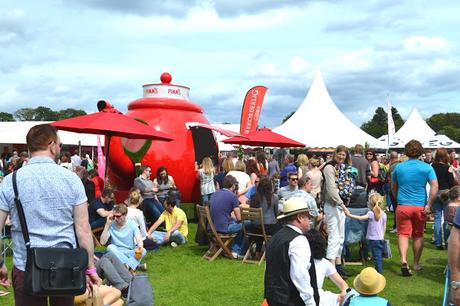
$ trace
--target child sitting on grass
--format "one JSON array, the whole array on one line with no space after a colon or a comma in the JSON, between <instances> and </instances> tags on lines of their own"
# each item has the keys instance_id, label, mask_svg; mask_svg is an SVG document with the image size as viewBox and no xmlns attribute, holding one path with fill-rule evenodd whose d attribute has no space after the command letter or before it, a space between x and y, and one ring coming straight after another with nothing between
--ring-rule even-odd
<instances>
[{"instance_id":1,"label":"child sitting on grass","mask_svg":"<svg viewBox=\"0 0 460 306\"><path fill-rule=\"evenodd\" d=\"M341 306L391 306L390 302L382 297L378 297L377 294L385 288L386 284L386 280L384 276L379 273L372 267L368 267L363 269L359 275L354 279L353 285L355 289L359 294L354 296L349 300L345 300L344 304Z\"/></svg>"},{"instance_id":2,"label":"child sitting on grass","mask_svg":"<svg viewBox=\"0 0 460 306\"><path fill-rule=\"evenodd\" d=\"M362 216L352 215L348 209L344 206L343 206L346 216L353 219L364 221L368 220L368 225L366 239L368 240L368 244L371 250L374 262L375 268L379 273L382 273L382 259L385 246L384 236L386 229L386 225L387 217L385 213L381 208L383 202L383 198L380 194L376 193L370 193L368 201L368 206L370 210L367 214Z\"/></svg>"}]
</instances>

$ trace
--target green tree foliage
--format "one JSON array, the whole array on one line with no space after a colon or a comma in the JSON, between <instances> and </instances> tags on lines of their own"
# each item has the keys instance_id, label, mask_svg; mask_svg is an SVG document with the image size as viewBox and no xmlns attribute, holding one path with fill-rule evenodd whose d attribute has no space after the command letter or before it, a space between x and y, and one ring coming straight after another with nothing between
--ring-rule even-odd
<instances>
[{"instance_id":1,"label":"green tree foliage","mask_svg":"<svg viewBox=\"0 0 460 306\"><path fill-rule=\"evenodd\" d=\"M22 108L18 110L14 113L14 117L15 117L20 121L53 121L70 118L86 114L86 112L82 110L79 110L71 108L63 109L65 110L55 111L47 107L40 106L36 108Z\"/></svg>"},{"instance_id":2,"label":"green tree foliage","mask_svg":"<svg viewBox=\"0 0 460 306\"><path fill-rule=\"evenodd\" d=\"M86 112L82 110L79 110L71 108L66 108L68 109L61 110L57 112L57 120L59 120L76 117L79 116L86 115Z\"/></svg>"},{"instance_id":3,"label":"green tree foliage","mask_svg":"<svg viewBox=\"0 0 460 306\"><path fill-rule=\"evenodd\" d=\"M388 133L388 127L387 123L388 123L387 113L382 107L378 107L375 111L373 118L369 121L366 122L361 125L361 129L374 137L378 138ZM393 120L395 124L395 129L398 130L404 123L404 122L398 111L395 107L392 107L392 114Z\"/></svg>"},{"instance_id":4,"label":"green tree foliage","mask_svg":"<svg viewBox=\"0 0 460 306\"><path fill-rule=\"evenodd\" d=\"M5 112L0 112L0 122L16 121L15 120L13 114Z\"/></svg>"},{"instance_id":5,"label":"green tree foliage","mask_svg":"<svg viewBox=\"0 0 460 306\"><path fill-rule=\"evenodd\" d=\"M433 115L426 120L429 125L433 130L439 134L443 134L456 141L460 143L460 113L439 113Z\"/></svg>"},{"instance_id":6,"label":"green tree foliage","mask_svg":"<svg viewBox=\"0 0 460 306\"><path fill-rule=\"evenodd\" d=\"M287 115L282 121L282 124L288 120L295 112L296 111L293 111Z\"/></svg>"}]
</instances>

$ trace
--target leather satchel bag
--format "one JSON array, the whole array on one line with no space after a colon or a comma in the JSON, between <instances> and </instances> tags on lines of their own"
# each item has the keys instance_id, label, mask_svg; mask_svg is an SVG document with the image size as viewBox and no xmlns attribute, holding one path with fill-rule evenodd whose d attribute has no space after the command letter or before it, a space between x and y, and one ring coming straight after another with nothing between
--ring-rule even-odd
<instances>
[{"instance_id":1,"label":"leather satchel bag","mask_svg":"<svg viewBox=\"0 0 460 306\"><path fill-rule=\"evenodd\" d=\"M83 294L86 290L86 277L85 272L87 268L88 260L88 256L86 250L78 248L55 248L51 247L41 248L35 248L31 247L28 229L22 204L18 196L18 192L16 180L16 171L13 174L13 186L15 197L15 201L25 243L26 244L27 256L24 287L26 292L31 295L40 296L74 296Z\"/></svg>"}]
</instances>

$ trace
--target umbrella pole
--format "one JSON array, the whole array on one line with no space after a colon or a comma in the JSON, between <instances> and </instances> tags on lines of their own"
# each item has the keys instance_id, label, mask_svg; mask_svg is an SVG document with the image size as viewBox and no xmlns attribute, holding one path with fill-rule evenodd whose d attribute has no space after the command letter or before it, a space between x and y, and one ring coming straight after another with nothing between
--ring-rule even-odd
<instances>
[{"instance_id":1,"label":"umbrella pole","mask_svg":"<svg viewBox=\"0 0 460 306\"><path fill-rule=\"evenodd\" d=\"M107 148L105 148L105 157L106 161L105 166L105 172L104 179L106 183L107 186L108 182L108 174L109 158L110 144L112 135L107 135Z\"/></svg>"}]
</instances>

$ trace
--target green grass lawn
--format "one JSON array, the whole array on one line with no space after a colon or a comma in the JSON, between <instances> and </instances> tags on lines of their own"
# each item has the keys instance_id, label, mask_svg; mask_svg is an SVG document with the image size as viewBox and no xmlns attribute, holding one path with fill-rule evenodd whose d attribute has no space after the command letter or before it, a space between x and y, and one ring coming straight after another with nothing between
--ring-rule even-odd
<instances>
[{"instance_id":1,"label":"green grass lawn","mask_svg":"<svg viewBox=\"0 0 460 306\"><path fill-rule=\"evenodd\" d=\"M154 290L155 304L168 306L175 305L260 305L263 297L263 287L264 265L259 266L248 264L243 265L241 261L219 258L211 263L200 258L208 248L197 246L193 240L196 229L196 224L190 224L190 240L188 244L174 249L170 247L163 247L155 253L148 253L145 259L148 265L148 273ZM396 246L396 236L392 234L387 234L392 244L393 258L384 261L383 273L387 280L387 285L381 296L389 299L392 305L441 305L444 282L443 272L447 261L447 251L436 250L430 242L432 232L431 223L427 227L425 248L422 257L423 270L408 278L400 277L400 271L399 258ZM0 305L14 305L12 294L6 297L0 297ZM365 266L347 266L347 270L357 274ZM324 288L337 292L332 283L327 281ZM7 258L7 266L11 272L11 256ZM352 285L353 277L348 279L348 284ZM411 255L408 262L411 263ZM390 219L389 225L393 223ZM390 213L389 218L393 218Z\"/></svg>"}]
</instances>

